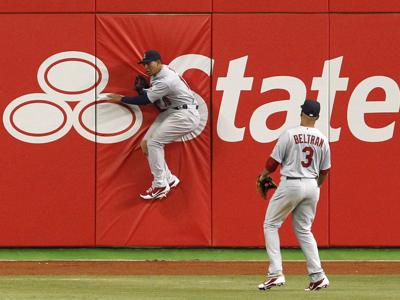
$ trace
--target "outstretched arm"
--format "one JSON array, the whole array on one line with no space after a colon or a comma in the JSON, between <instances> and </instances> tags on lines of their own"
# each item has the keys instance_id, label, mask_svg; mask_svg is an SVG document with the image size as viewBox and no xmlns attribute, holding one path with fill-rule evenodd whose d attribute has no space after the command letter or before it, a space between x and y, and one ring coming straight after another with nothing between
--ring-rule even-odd
<instances>
[{"instance_id":1,"label":"outstretched arm","mask_svg":"<svg viewBox=\"0 0 400 300\"><path fill-rule=\"evenodd\" d=\"M144 94L136 96L125 96L117 94L112 93L107 95L110 100L113 101L118 102L122 102L126 104L141 105L146 105L151 103L151 102L147 96L147 94Z\"/></svg>"}]
</instances>

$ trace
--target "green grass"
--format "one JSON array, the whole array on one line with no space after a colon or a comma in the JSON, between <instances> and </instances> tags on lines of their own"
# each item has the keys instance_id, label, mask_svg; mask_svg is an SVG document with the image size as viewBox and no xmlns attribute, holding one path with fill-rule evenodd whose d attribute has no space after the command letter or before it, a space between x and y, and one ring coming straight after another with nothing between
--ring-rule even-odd
<instances>
[{"instance_id":1,"label":"green grass","mask_svg":"<svg viewBox=\"0 0 400 300\"><path fill-rule=\"evenodd\" d=\"M22 299L38 299L43 300L52 299L56 300L63 299L97 299L101 300L110 299L164 299L202 299L274 299L278 300L294 299L298 300L307 299L341 300L346 299L374 300L379 299L399 299L400 291L400 275L394 276L330 276L331 286L327 289L317 292L310 293L303 290L308 283L307 276L287 276L287 282L285 286L265 291L258 291L256 287L263 280L263 276L95 276L12 276L0 277L0 291L1 299L17 300Z\"/></svg>"},{"instance_id":2,"label":"green grass","mask_svg":"<svg viewBox=\"0 0 400 300\"><path fill-rule=\"evenodd\" d=\"M266 260L267 257L264 249L244 248L229 249L213 248L196 248L192 249L180 248L17 248L13 249L3 248L0 251L0 260ZM320 249L320 256L322 260L400 260L400 248L391 248L387 249L383 248L334 248L332 249ZM300 249L283 249L282 254L284 260L305 260Z\"/></svg>"}]
</instances>

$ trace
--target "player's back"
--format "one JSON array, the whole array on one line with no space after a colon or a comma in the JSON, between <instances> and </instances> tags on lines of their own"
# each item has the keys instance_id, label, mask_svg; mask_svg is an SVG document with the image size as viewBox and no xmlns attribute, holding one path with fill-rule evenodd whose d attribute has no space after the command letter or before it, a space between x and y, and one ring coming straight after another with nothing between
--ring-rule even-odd
<instances>
[{"instance_id":1,"label":"player's back","mask_svg":"<svg viewBox=\"0 0 400 300\"><path fill-rule=\"evenodd\" d=\"M283 146L280 147L282 152L282 165L281 174L288 177L315 178L319 176L320 170L324 170L330 168L330 153L328 140L317 128L311 127L298 126L287 130L281 137Z\"/></svg>"}]
</instances>

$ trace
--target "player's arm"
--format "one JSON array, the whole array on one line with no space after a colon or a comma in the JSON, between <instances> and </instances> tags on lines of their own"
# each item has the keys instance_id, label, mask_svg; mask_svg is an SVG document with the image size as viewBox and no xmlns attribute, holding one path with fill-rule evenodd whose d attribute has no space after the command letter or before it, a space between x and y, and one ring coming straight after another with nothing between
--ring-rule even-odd
<instances>
[{"instance_id":1,"label":"player's arm","mask_svg":"<svg viewBox=\"0 0 400 300\"><path fill-rule=\"evenodd\" d=\"M326 179L328 177L329 169L325 169L327 170L321 170L318 177L317 182L318 182L318 186L320 187Z\"/></svg>"},{"instance_id":2,"label":"player's arm","mask_svg":"<svg viewBox=\"0 0 400 300\"><path fill-rule=\"evenodd\" d=\"M256 182L256 186L258 191L262 197L262 198L266 199L268 191L271 189L276 189L277 185L269 175L274 172L279 164L276 160L271 157L270 157L267 162L265 168L261 174L257 177Z\"/></svg>"},{"instance_id":3,"label":"player's arm","mask_svg":"<svg viewBox=\"0 0 400 300\"><path fill-rule=\"evenodd\" d=\"M270 157L269 158L266 163L265 169L263 170L261 174L261 178L265 178L267 177L275 171L279 165L279 162L274 159L275 158Z\"/></svg>"},{"instance_id":4,"label":"player's arm","mask_svg":"<svg viewBox=\"0 0 400 300\"><path fill-rule=\"evenodd\" d=\"M124 104L141 105L146 105L151 103L151 102L148 97L147 94L140 94L142 95L135 96L131 96L127 97L127 96L122 97L121 102L126 103Z\"/></svg>"},{"instance_id":5,"label":"player's arm","mask_svg":"<svg viewBox=\"0 0 400 300\"><path fill-rule=\"evenodd\" d=\"M147 94L144 94L136 96L125 96L117 94L115 94L111 93L113 94L108 94L107 96L111 101L118 102L122 102L126 104L137 105L146 105L151 103L151 102L147 96Z\"/></svg>"},{"instance_id":6,"label":"player's arm","mask_svg":"<svg viewBox=\"0 0 400 300\"><path fill-rule=\"evenodd\" d=\"M266 163L265 168L261 174L261 178L265 178L267 177L276 170L278 166L282 163L284 157L287 150L287 146L289 138L289 134L286 130L279 138L269 158Z\"/></svg>"},{"instance_id":7,"label":"player's arm","mask_svg":"<svg viewBox=\"0 0 400 300\"><path fill-rule=\"evenodd\" d=\"M319 175L317 180L319 188L321 186L326 179L330 170L331 166L330 154L330 150L329 143L324 143L324 149L323 160L321 164L320 169Z\"/></svg>"}]
</instances>

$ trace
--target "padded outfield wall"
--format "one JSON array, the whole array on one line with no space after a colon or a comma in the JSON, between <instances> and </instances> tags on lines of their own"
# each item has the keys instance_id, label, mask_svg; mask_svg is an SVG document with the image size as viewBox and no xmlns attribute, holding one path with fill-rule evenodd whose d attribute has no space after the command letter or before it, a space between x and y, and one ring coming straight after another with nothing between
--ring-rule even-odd
<instances>
[{"instance_id":1,"label":"padded outfield wall","mask_svg":"<svg viewBox=\"0 0 400 300\"><path fill-rule=\"evenodd\" d=\"M397 212L400 208L397 182L400 169L399 116L400 102L399 75L400 5L398 1L329 0L234 0L155 0L149 3L132 0L0 0L0 15L2 43L0 61L0 111L3 119L0 125L1 172L0 205L1 246L27 247L32 246L165 246L264 247L262 226L267 202L260 199L255 190L255 177L262 169L279 135L286 127L298 124L300 105L306 97L318 99L324 112L316 125L331 139L332 169L328 182L323 186L313 230L320 246L400 246ZM101 100L102 94L110 92L133 95L132 84L135 75L144 71L137 62L147 49L159 49L165 62L180 72L193 89L200 104L201 128L183 141L166 146L166 156L171 169L183 180L181 186L169 194L166 200L150 202L141 201L137 195L148 187L152 178L146 161L140 150L140 140L158 113L153 107L122 106ZM298 246L288 221L281 230L283 246Z\"/></svg>"}]
</instances>

